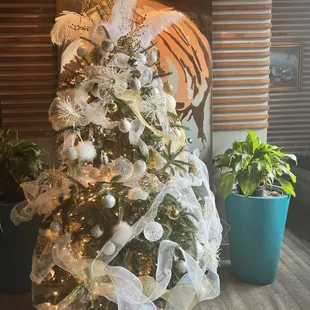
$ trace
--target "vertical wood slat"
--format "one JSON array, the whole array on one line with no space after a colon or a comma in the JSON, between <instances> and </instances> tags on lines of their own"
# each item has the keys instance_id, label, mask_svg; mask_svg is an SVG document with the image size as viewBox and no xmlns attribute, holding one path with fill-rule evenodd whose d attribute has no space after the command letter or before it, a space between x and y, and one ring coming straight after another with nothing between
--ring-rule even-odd
<instances>
[{"instance_id":1,"label":"vertical wood slat","mask_svg":"<svg viewBox=\"0 0 310 310\"><path fill-rule=\"evenodd\" d=\"M241 4L235 0L225 1L213 0L213 59L214 65L213 78L213 131L241 130L248 128L266 128L268 125L268 112L269 75L271 24L271 9L272 5L271 0L267 1L257 0L254 5L252 0L245 1ZM249 106L257 106L257 109L249 108Z\"/></svg>"},{"instance_id":2,"label":"vertical wood slat","mask_svg":"<svg viewBox=\"0 0 310 310\"><path fill-rule=\"evenodd\" d=\"M1 14L6 14L3 19L0 29L1 34L0 45L0 90L2 122L5 127L15 127L21 134L35 136L44 136L47 132L51 131L51 126L48 121L48 108L50 103L54 97L58 82L58 65L57 50L52 44L50 40L50 33L56 14L56 1L48 0L3 0L0 4L0 10Z\"/></svg>"},{"instance_id":3,"label":"vertical wood slat","mask_svg":"<svg viewBox=\"0 0 310 310\"><path fill-rule=\"evenodd\" d=\"M304 47L302 58L302 66L301 87L299 90L279 92L272 92L272 88L270 95L270 118L269 120L270 126L268 130L268 139L271 143L282 147L288 152L299 154L310 154L310 130L308 125L310 121L310 105L309 100L310 94L309 75L308 71L310 60L310 55L307 50L310 44L310 29L308 25L310 18L310 1L295 0L294 3L277 0L273 0L273 17L272 21L273 25L271 42L275 44L280 42L300 44ZM282 121L289 116L293 118L288 121ZM303 121L308 119L308 124Z\"/></svg>"}]
</instances>

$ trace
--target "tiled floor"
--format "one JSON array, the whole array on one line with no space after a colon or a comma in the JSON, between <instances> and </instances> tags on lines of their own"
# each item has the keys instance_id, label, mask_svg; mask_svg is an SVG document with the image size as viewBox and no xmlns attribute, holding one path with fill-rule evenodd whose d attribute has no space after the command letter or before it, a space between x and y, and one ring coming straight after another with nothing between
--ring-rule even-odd
<instances>
[{"instance_id":1,"label":"tiled floor","mask_svg":"<svg viewBox=\"0 0 310 310\"><path fill-rule=\"evenodd\" d=\"M221 295L215 299L204 303L196 307L195 310L293 310L310 310L310 248L293 234L286 230L284 239L277 278L272 284L263 286L255 286L244 283L236 279L231 273L229 265L222 266L219 271L221 280ZM0 310L32 310L31 301L31 293L17 295L0 295Z\"/></svg>"}]
</instances>

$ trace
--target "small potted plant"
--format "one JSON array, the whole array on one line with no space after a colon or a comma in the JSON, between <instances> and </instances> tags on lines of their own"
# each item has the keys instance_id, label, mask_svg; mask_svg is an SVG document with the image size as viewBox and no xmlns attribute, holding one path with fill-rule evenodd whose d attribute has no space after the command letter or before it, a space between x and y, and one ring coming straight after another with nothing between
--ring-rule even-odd
<instances>
[{"instance_id":1,"label":"small potted plant","mask_svg":"<svg viewBox=\"0 0 310 310\"><path fill-rule=\"evenodd\" d=\"M275 279L276 275L289 204L291 195L296 196L292 183L296 183L296 177L290 170L289 159L297 162L295 155L283 153L280 148L261 141L253 131L248 130L246 141L235 141L231 149L226 150L224 154L220 154L214 158L214 164L218 166L222 172L220 180L220 186L222 195L225 200L227 219L230 229L228 233L230 246L232 271L237 277L246 282L254 284L266 284L271 282ZM276 181L280 186L275 185Z\"/></svg>"},{"instance_id":2,"label":"small potted plant","mask_svg":"<svg viewBox=\"0 0 310 310\"><path fill-rule=\"evenodd\" d=\"M11 211L16 204L24 200L23 192L19 186L21 183L34 180L45 166L41 158L42 152L36 144L25 140L19 139L17 131L13 132L8 129L0 129L0 254L0 272L1 276L0 283L0 292L13 293L17 293L30 290L31 286L30 276L32 255L36 240L37 233L40 223L40 218L38 217L33 221L22 224L18 226L14 225L10 218Z\"/></svg>"}]
</instances>

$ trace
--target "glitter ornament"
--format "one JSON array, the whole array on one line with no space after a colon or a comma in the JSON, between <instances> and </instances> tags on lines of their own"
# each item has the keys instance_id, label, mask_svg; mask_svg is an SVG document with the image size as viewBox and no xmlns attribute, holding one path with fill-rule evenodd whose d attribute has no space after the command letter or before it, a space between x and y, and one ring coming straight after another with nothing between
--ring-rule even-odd
<instances>
[{"instance_id":1,"label":"glitter ornament","mask_svg":"<svg viewBox=\"0 0 310 310\"><path fill-rule=\"evenodd\" d=\"M135 78L131 80L129 84L129 88L133 90L139 91L141 89L142 85L139 79L137 78Z\"/></svg>"},{"instance_id":2,"label":"glitter ornament","mask_svg":"<svg viewBox=\"0 0 310 310\"><path fill-rule=\"evenodd\" d=\"M78 155L78 159L81 161L93 161L93 160L96 156L97 155L96 150L94 146L91 141L84 141L86 142L82 142L76 147Z\"/></svg>"},{"instance_id":3,"label":"glitter ornament","mask_svg":"<svg viewBox=\"0 0 310 310\"><path fill-rule=\"evenodd\" d=\"M128 61L129 66L134 67L132 68L136 68L138 65L138 60L135 58L130 58Z\"/></svg>"},{"instance_id":4,"label":"glitter ornament","mask_svg":"<svg viewBox=\"0 0 310 310\"><path fill-rule=\"evenodd\" d=\"M112 52L114 50L115 46L112 40L108 39L107 39L103 41L101 47L102 45L102 49L106 52Z\"/></svg>"},{"instance_id":5,"label":"glitter ornament","mask_svg":"<svg viewBox=\"0 0 310 310\"><path fill-rule=\"evenodd\" d=\"M162 226L161 224L157 222L155 222L148 224L144 229L144 235L147 240L151 242L155 242L161 239L163 235L164 231Z\"/></svg>"},{"instance_id":6,"label":"glitter ornament","mask_svg":"<svg viewBox=\"0 0 310 310\"><path fill-rule=\"evenodd\" d=\"M110 209L114 207L116 203L116 201L115 197L109 194L105 196L104 196L101 201L102 206L108 209Z\"/></svg>"},{"instance_id":7,"label":"glitter ornament","mask_svg":"<svg viewBox=\"0 0 310 310\"><path fill-rule=\"evenodd\" d=\"M88 54L88 50L84 47L83 48L82 46L78 48L77 51L77 55L80 57L84 57Z\"/></svg>"},{"instance_id":8,"label":"glitter ornament","mask_svg":"<svg viewBox=\"0 0 310 310\"><path fill-rule=\"evenodd\" d=\"M104 232L99 225L95 225L97 226L92 227L91 231L91 235L95 238L100 238L103 234Z\"/></svg>"},{"instance_id":9,"label":"glitter ornament","mask_svg":"<svg viewBox=\"0 0 310 310\"><path fill-rule=\"evenodd\" d=\"M118 111L118 105L113 101L111 102L107 105L107 112L110 113L114 113Z\"/></svg>"},{"instance_id":10,"label":"glitter ornament","mask_svg":"<svg viewBox=\"0 0 310 310\"><path fill-rule=\"evenodd\" d=\"M146 192L151 193L156 191L158 185L158 181L159 181L157 177L153 174L146 174L140 179L139 184L142 190Z\"/></svg>"},{"instance_id":11,"label":"glitter ornament","mask_svg":"<svg viewBox=\"0 0 310 310\"><path fill-rule=\"evenodd\" d=\"M62 224L58 221L54 220L56 221L53 221L50 225L50 227L51 231L55 232L59 232L62 228Z\"/></svg>"},{"instance_id":12,"label":"glitter ornament","mask_svg":"<svg viewBox=\"0 0 310 310\"><path fill-rule=\"evenodd\" d=\"M191 144L192 144L193 140L190 136L187 140L188 143Z\"/></svg>"},{"instance_id":13,"label":"glitter ornament","mask_svg":"<svg viewBox=\"0 0 310 310\"><path fill-rule=\"evenodd\" d=\"M172 220L176 220L180 216L180 212L177 206L173 205L171 205L166 207L166 215Z\"/></svg>"},{"instance_id":14,"label":"glitter ornament","mask_svg":"<svg viewBox=\"0 0 310 310\"><path fill-rule=\"evenodd\" d=\"M77 159L78 157L78 153L75 147L72 146L70 147L65 151L65 155L68 159L72 161Z\"/></svg>"},{"instance_id":15,"label":"glitter ornament","mask_svg":"<svg viewBox=\"0 0 310 310\"><path fill-rule=\"evenodd\" d=\"M117 43L117 48L118 52L124 53L128 55L133 55L138 45L138 42L132 37L127 36L124 36L120 37Z\"/></svg>"},{"instance_id":16,"label":"glitter ornament","mask_svg":"<svg viewBox=\"0 0 310 310\"><path fill-rule=\"evenodd\" d=\"M103 246L102 251L105 255L110 256L114 254L116 250L116 247L114 243L110 241L109 241Z\"/></svg>"},{"instance_id":17,"label":"glitter ornament","mask_svg":"<svg viewBox=\"0 0 310 310\"><path fill-rule=\"evenodd\" d=\"M119 130L123 133L126 133L130 131L131 127L131 121L130 123L127 119L123 119L119 124L118 126Z\"/></svg>"},{"instance_id":18,"label":"glitter ornament","mask_svg":"<svg viewBox=\"0 0 310 310\"><path fill-rule=\"evenodd\" d=\"M113 174L121 177L121 180L123 180L127 179L132 176L133 170L133 164L126 158L122 157L117 159L113 162L111 169L111 171Z\"/></svg>"},{"instance_id":19,"label":"glitter ornament","mask_svg":"<svg viewBox=\"0 0 310 310\"><path fill-rule=\"evenodd\" d=\"M184 260L180 260L177 264L177 267L180 274L185 274L187 271L187 265L185 261Z\"/></svg>"},{"instance_id":20,"label":"glitter ornament","mask_svg":"<svg viewBox=\"0 0 310 310\"><path fill-rule=\"evenodd\" d=\"M164 84L163 89L165 93L170 94L172 94L173 90L173 87L171 83L167 82L165 83Z\"/></svg>"},{"instance_id":21,"label":"glitter ornament","mask_svg":"<svg viewBox=\"0 0 310 310\"><path fill-rule=\"evenodd\" d=\"M171 95L167 94L166 99L167 97L166 105L167 103L167 108L168 112L174 112L176 108L176 102L175 98Z\"/></svg>"}]
</instances>

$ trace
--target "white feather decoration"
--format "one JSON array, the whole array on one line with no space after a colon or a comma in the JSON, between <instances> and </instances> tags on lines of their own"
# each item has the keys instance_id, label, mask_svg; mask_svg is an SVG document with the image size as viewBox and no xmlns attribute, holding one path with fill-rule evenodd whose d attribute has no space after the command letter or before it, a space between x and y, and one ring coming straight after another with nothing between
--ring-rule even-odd
<instances>
[{"instance_id":1,"label":"white feather decoration","mask_svg":"<svg viewBox=\"0 0 310 310\"><path fill-rule=\"evenodd\" d=\"M88 37L90 29L91 29L96 25L100 23L101 19L97 12L89 16L85 14L80 14L73 12L67 11L63 11L60 16L55 19L55 23L52 29L51 34L51 39L54 44L60 46L68 41L72 41L77 39L83 36Z\"/></svg>"},{"instance_id":2,"label":"white feather decoration","mask_svg":"<svg viewBox=\"0 0 310 310\"><path fill-rule=\"evenodd\" d=\"M121 36L126 35L131 31L134 23L134 16L137 4L137 0L117 0L114 5L113 8L111 15L110 22L119 32Z\"/></svg>"},{"instance_id":3,"label":"white feather decoration","mask_svg":"<svg viewBox=\"0 0 310 310\"><path fill-rule=\"evenodd\" d=\"M141 43L142 47L148 47L151 41L168 27L173 24L175 24L185 18L185 17L182 13L174 11L164 11L166 12L160 11L162 12L157 12L153 14L148 15L144 25L141 29L137 31L134 35Z\"/></svg>"},{"instance_id":4,"label":"white feather decoration","mask_svg":"<svg viewBox=\"0 0 310 310\"><path fill-rule=\"evenodd\" d=\"M83 41L80 39L76 39L78 40L75 40L71 43L68 46L62 54L61 59L61 73L64 69L64 66L69 63L70 63L70 61L74 59L74 58L77 54L77 49L81 46L83 46Z\"/></svg>"}]
</instances>

